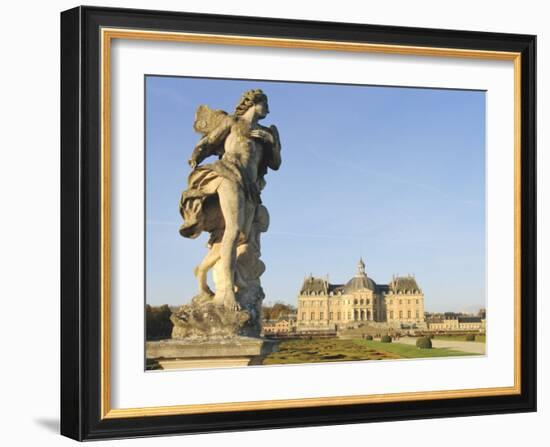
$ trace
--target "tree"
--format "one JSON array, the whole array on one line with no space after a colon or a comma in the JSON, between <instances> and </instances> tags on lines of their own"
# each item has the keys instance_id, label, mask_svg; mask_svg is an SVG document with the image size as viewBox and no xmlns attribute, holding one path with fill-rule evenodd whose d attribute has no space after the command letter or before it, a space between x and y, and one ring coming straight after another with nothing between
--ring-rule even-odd
<instances>
[{"instance_id":1,"label":"tree","mask_svg":"<svg viewBox=\"0 0 550 447\"><path fill-rule=\"evenodd\" d=\"M153 307L149 305L146 305L146 338L149 339L170 338L172 331L173 324L170 319L172 312L167 304L157 307Z\"/></svg>"},{"instance_id":2,"label":"tree","mask_svg":"<svg viewBox=\"0 0 550 447\"><path fill-rule=\"evenodd\" d=\"M270 306L266 305L267 306L262 306L263 319L268 320L273 320L281 318L287 317L291 314L296 313L296 308L292 305L280 302L276 302L274 305Z\"/></svg>"}]
</instances>

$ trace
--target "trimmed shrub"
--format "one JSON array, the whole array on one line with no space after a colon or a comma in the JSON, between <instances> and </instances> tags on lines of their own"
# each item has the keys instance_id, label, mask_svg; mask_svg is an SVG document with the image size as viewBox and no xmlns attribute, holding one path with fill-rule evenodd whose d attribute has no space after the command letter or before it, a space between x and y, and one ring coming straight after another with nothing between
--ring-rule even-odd
<instances>
[{"instance_id":1,"label":"trimmed shrub","mask_svg":"<svg viewBox=\"0 0 550 447\"><path fill-rule=\"evenodd\" d=\"M475 335L473 334L470 334L466 335L466 341L475 341Z\"/></svg>"},{"instance_id":2,"label":"trimmed shrub","mask_svg":"<svg viewBox=\"0 0 550 447\"><path fill-rule=\"evenodd\" d=\"M419 337L416 341L416 347L420 349L431 349L432 347L432 343L430 338L428 337Z\"/></svg>"},{"instance_id":3,"label":"trimmed shrub","mask_svg":"<svg viewBox=\"0 0 550 447\"><path fill-rule=\"evenodd\" d=\"M388 335L385 335L381 337L381 342L384 343L390 343L392 342L392 338Z\"/></svg>"},{"instance_id":4,"label":"trimmed shrub","mask_svg":"<svg viewBox=\"0 0 550 447\"><path fill-rule=\"evenodd\" d=\"M367 340L373 340L373 336L371 335L366 335L365 338Z\"/></svg>"}]
</instances>

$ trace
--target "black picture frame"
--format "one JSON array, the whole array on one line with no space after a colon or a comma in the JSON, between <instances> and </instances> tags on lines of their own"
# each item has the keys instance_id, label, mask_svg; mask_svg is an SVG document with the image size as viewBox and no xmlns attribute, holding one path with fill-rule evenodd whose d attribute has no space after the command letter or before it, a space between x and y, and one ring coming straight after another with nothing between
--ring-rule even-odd
<instances>
[{"instance_id":1,"label":"black picture frame","mask_svg":"<svg viewBox=\"0 0 550 447\"><path fill-rule=\"evenodd\" d=\"M61 13L61 347L61 434L77 440L97 439L309 426L536 411L536 77L536 36L526 35L325 22L92 7L78 7ZM101 216L102 212L100 142L101 135L100 30L104 27L182 32L396 45L521 53L521 204L520 215L521 225L520 358L521 380L519 393L512 395L420 400L396 402L318 406L247 411L230 411L190 414L102 418L101 347Z\"/></svg>"}]
</instances>

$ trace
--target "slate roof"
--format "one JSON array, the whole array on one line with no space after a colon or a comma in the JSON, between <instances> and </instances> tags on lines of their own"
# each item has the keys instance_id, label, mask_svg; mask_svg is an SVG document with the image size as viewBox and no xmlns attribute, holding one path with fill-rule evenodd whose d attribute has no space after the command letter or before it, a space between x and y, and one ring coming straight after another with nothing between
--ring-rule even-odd
<instances>
[{"instance_id":1,"label":"slate roof","mask_svg":"<svg viewBox=\"0 0 550 447\"><path fill-rule=\"evenodd\" d=\"M479 317L458 317L458 321L461 323L480 323L482 319Z\"/></svg>"},{"instance_id":2,"label":"slate roof","mask_svg":"<svg viewBox=\"0 0 550 447\"><path fill-rule=\"evenodd\" d=\"M329 282L321 278L316 278L311 275L305 279L300 292L302 294L308 293L307 294L315 293L316 294L328 294L329 290Z\"/></svg>"},{"instance_id":3,"label":"slate roof","mask_svg":"<svg viewBox=\"0 0 550 447\"><path fill-rule=\"evenodd\" d=\"M420 289L414 277L409 275L405 277L400 277L398 276L393 278L389 285L390 291L394 293L403 292L414 292L412 293L420 292Z\"/></svg>"},{"instance_id":4,"label":"slate roof","mask_svg":"<svg viewBox=\"0 0 550 447\"><path fill-rule=\"evenodd\" d=\"M366 290L371 290L378 294L391 293L420 293L421 291L414 276L394 276L392 280L389 284L378 284L364 272L364 262L360 258L357 274L345 284L330 284L327 279L313 277L311 274L305 278L299 294L332 295L345 294L357 291Z\"/></svg>"},{"instance_id":5,"label":"slate roof","mask_svg":"<svg viewBox=\"0 0 550 447\"><path fill-rule=\"evenodd\" d=\"M344 288L344 292L347 293L366 289L374 291L376 290L376 285L374 281L365 274L360 275L358 274L351 279L347 282Z\"/></svg>"}]
</instances>

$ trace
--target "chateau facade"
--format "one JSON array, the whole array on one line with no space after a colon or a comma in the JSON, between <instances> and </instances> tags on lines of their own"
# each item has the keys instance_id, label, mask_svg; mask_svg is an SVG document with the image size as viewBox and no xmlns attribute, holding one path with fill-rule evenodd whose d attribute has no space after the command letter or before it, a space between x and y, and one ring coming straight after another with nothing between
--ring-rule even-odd
<instances>
[{"instance_id":1,"label":"chateau facade","mask_svg":"<svg viewBox=\"0 0 550 447\"><path fill-rule=\"evenodd\" d=\"M430 331L453 332L453 331L464 332L472 331L485 332L486 328L486 322L485 318L477 317L457 317L453 318L438 319L436 318L427 321L427 326Z\"/></svg>"},{"instance_id":2,"label":"chateau facade","mask_svg":"<svg viewBox=\"0 0 550 447\"><path fill-rule=\"evenodd\" d=\"M333 330L344 327L351 327L361 322L384 323L389 326L398 328L404 326L421 328L425 327L424 303L424 295L413 276L394 276L389 284L377 284L366 274L364 261L360 258L356 275L345 284L331 284L327 280L310 276L305 279L301 288L298 299L297 327L298 331L317 330Z\"/></svg>"}]
</instances>

